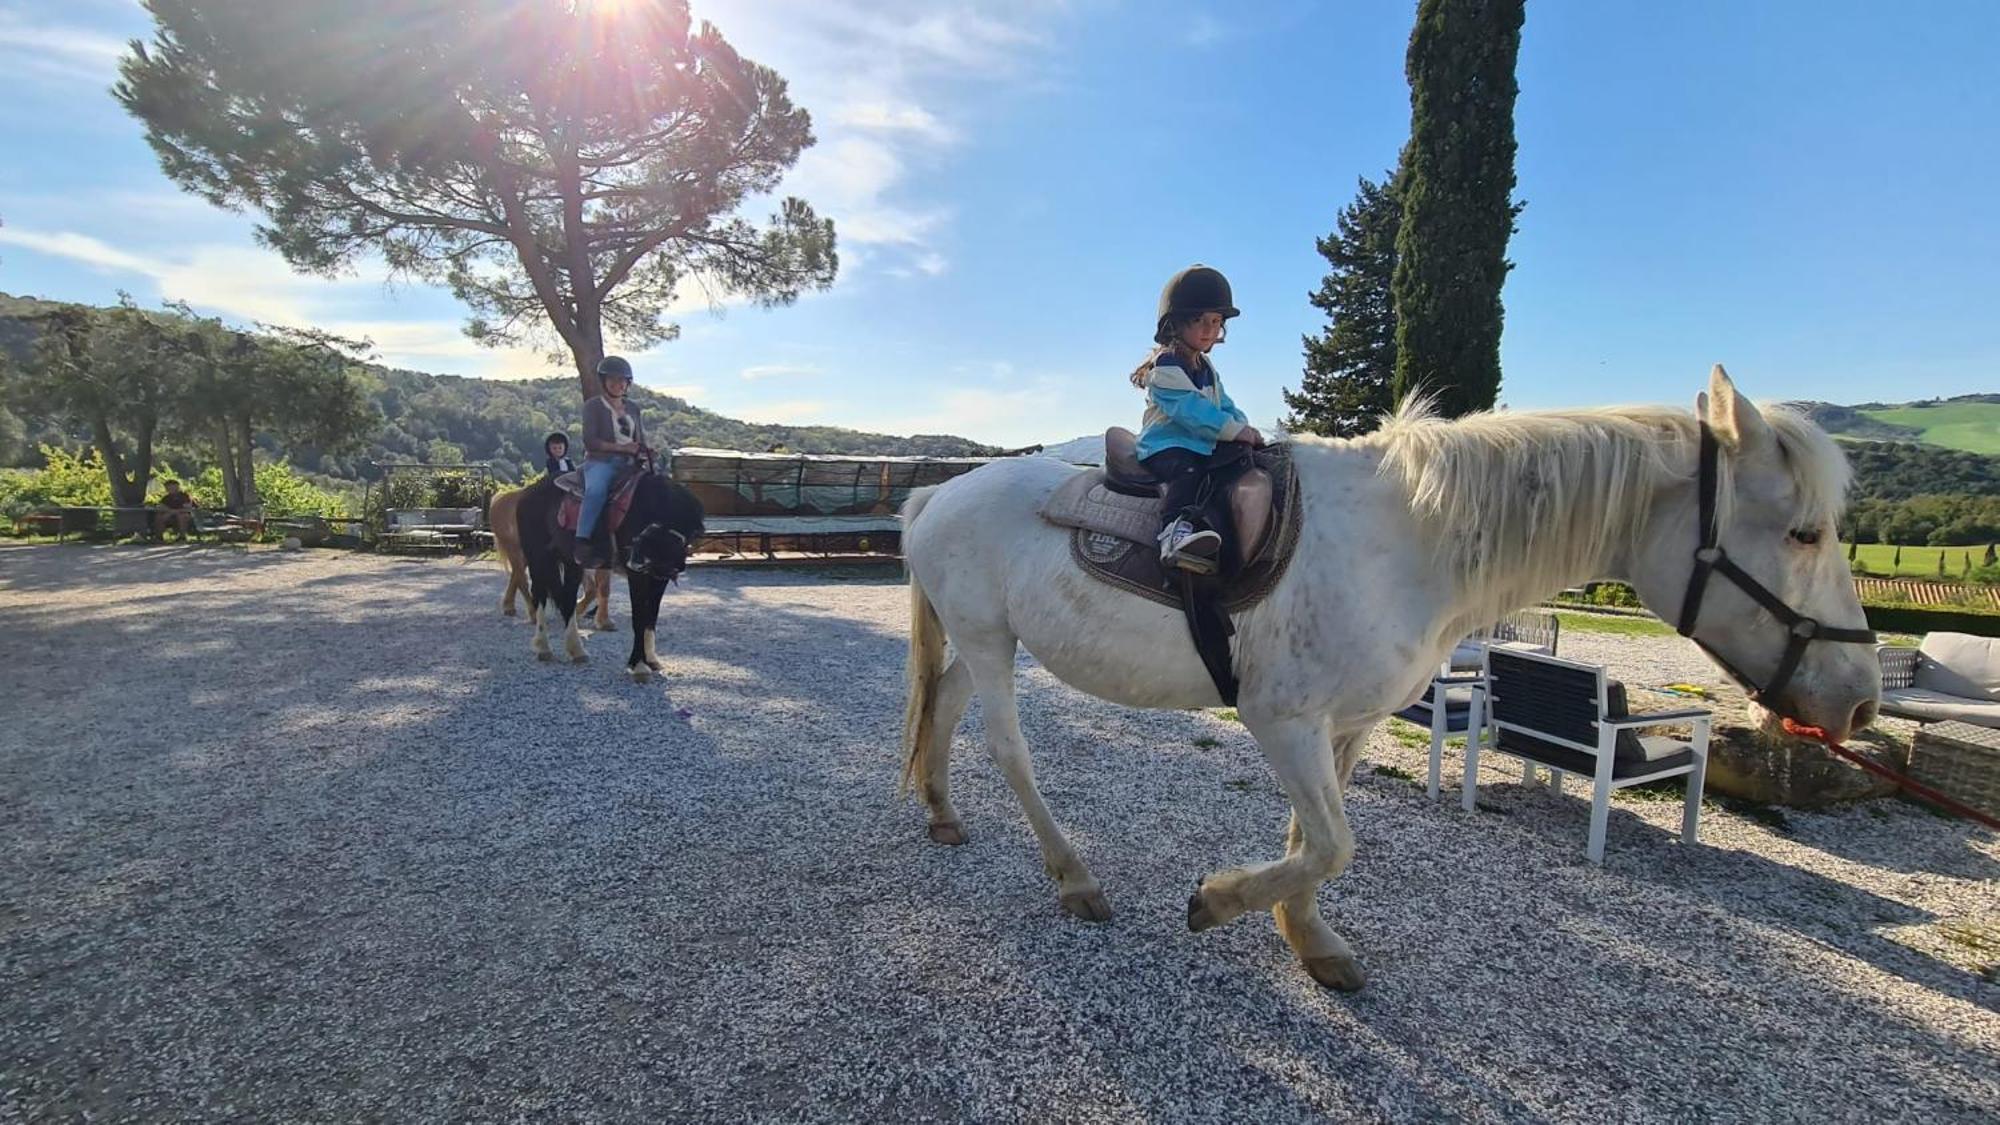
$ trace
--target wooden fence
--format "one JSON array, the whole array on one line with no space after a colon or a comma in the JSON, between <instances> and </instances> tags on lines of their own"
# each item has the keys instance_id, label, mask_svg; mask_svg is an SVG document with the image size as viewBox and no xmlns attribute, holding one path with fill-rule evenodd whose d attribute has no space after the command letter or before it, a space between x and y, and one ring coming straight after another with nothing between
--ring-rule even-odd
<instances>
[{"instance_id":1,"label":"wooden fence","mask_svg":"<svg viewBox=\"0 0 2000 1125\"><path fill-rule=\"evenodd\" d=\"M1857 596L1862 600L1895 600L1925 606L1954 606L1964 604L1968 594L1975 605L1982 603L2000 610L2000 587L1954 584L1914 580L1855 577L1854 582Z\"/></svg>"}]
</instances>

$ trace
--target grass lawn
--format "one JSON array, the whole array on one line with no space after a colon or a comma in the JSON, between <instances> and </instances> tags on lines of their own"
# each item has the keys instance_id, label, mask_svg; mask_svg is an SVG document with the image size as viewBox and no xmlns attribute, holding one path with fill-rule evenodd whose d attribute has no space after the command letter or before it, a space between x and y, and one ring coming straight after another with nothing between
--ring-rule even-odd
<instances>
[{"instance_id":1,"label":"grass lawn","mask_svg":"<svg viewBox=\"0 0 2000 1125\"><path fill-rule=\"evenodd\" d=\"M1894 563L1897 547L1885 544L1861 544L1856 546L1856 557L1872 575L1938 578L1938 563L1941 554L1944 560L1946 578L1957 578L1962 574L1968 556L1974 568L1982 564L1987 549L1985 545L1956 547L1905 546L1901 548L1901 564Z\"/></svg>"},{"instance_id":2,"label":"grass lawn","mask_svg":"<svg viewBox=\"0 0 2000 1125\"><path fill-rule=\"evenodd\" d=\"M1924 442L1948 448L1990 455L2000 455L2000 404L1968 402L1922 407L1915 406L1863 411L1866 415L1881 421L1921 429Z\"/></svg>"},{"instance_id":3,"label":"grass lawn","mask_svg":"<svg viewBox=\"0 0 2000 1125\"><path fill-rule=\"evenodd\" d=\"M1554 612L1565 632L1575 631L1635 636L1671 636L1676 634L1673 628L1653 617L1630 617L1592 614L1558 610Z\"/></svg>"}]
</instances>

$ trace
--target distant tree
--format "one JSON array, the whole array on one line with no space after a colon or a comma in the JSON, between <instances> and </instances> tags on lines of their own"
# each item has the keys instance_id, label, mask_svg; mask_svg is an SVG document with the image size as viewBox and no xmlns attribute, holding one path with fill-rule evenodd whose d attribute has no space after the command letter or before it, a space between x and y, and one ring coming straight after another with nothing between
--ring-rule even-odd
<instances>
[{"instance_id":1,"label":"distant tree","mask_svg":"<svg viewBox=\"0 0 2000 1125\"><path fill-rule=\"evenodd\" d=\"M733 293L772 306L831 284L837 267L833 226L800 199L785 198L762 229L735 214L746 201L769 194L813 139L808 114L792 104L781 76L738 55L711 24L692 25L685 0L613 3L494 0L351 0L334 10L319 0L146 0L156 32L123 60L115 95L141 121L168 177L217 205L260 211L259 239L306 273L334 274L378 253L393 272L446 282L472 312L466 331L480 342L557 341L575 364L585 397L596 393L594 370L608 335L635 349L675 337L672 304L689 285L716 299Z\"/></svg>"},{"instance_id":2,"label":"distant tree","mask_svg":"<svg viewBox=\"0 0 2000 1125\"><path fill-rule=\"evenodd\" d=\"M1447 417L1492 407L1500 387L1501 289L1510 267L1505 249L1520 207L1513 201L1515 142L1513 116L1517 90L1515 72L1525 0L1421 0L1406 59L1412 102L1411 132L1398 191L1403 209L1393 283L1397 338L1395 398L1427 392Z\"/></svg>"},{"instance_id":3,"label":"distant tree","mask_svg":"<svg viewBox=\"0 0 2000 1125\"><path fill-rule=\"evenodd\" d=\"M156 449L187 374L185 333L171 323L142 311L126 296L116 308L94 309L81 306L56 306L42 318L41 331L24 362L0 361L11 368L7 382L11 404L30 416L46 413L87 432L106 472L114 506L137 507L144 505Z\"/></svg>"},{"instance_id":4,"label":"distant tree","mask_svg":"<svg viewBox=\"0 0 2000 1125\"><path fill-rule=\"evenodd\" d=\"M1315 243L1330 269L1309 299L1330 321L1320 335L1303 338L1305 369L1299 392L1282 391L1289 413L1282 424L1285 429L1339 437L1357 436L1375 429L1380 416L1393 408L1397 324L1392 287L1402 209L1392 183L1387 176L1381 184L1360 178L1356 198L1338 214L1336 231Z\"/></svg>"},{"instance_id":5,"label":"distant tree","mask_svg":"<svg viewBox=\"0 0 2000 1125\"><path fill-rule=\"evenodd\" d=\"M361 345L320 332L263 326L262 335L239 332L213 320L198 322L199 353L175 407L175 420L188 434L205 440L219 465L229 508L246 512L262 506L256 482L256 451L261 434L285 443L336 451L354 447L375 433L381 417L367 401L355 376Z\"/></svg>"}]
</instances>

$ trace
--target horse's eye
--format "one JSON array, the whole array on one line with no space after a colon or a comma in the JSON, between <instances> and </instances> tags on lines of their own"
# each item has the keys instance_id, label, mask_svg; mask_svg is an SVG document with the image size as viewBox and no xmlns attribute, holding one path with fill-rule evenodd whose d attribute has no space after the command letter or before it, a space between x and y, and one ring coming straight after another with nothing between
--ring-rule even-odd
<instances>
[{"instance_id":1,"label":"horse's eye","mask_svg":"<svg viewBox=\"0 0 2000 1125\"><path fill-rule=\"evenodd\" d=\"M1821 539L1821 532L1817 529L1794 529L1789 532L1791 538L1800 544L1809 546L1817 544Z\"/></svg>"}]
</instances>

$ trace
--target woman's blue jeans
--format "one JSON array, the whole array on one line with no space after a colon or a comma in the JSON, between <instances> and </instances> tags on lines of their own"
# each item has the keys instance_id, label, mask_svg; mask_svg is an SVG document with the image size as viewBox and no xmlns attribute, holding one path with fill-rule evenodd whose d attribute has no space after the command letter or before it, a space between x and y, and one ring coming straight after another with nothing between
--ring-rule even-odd
<instances>
[{"instance_id":1,"label":"woman's blue jeans","mask_svg":"<svg viewBox=\"0 0 2000 1125\"><path fill-rule=\"evenodd\" d=\"M576 537L587 540L591 537L603 512L614 477L629 463L629 457L616 460L588 460L582 467L585 486Z\"/></svg>"}]
</instances>

